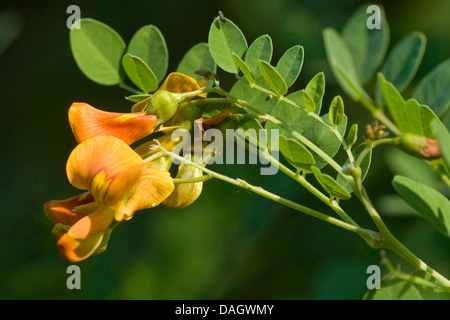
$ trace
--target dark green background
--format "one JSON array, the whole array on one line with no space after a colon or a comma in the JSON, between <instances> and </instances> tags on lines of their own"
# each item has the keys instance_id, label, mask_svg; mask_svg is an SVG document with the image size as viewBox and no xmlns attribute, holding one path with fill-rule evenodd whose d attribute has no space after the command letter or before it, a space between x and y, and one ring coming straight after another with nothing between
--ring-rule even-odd
<instances>
[{"instance_id":1,"label":"dark green background","mask_svg":"<svg viewBox=\"0 0 450 320\"><path fill-rule=\"evenodd\" d=\"M66 7L71 4L80 5L82 17L91 17L110 25L128 42L135 31L145 24L155 24L165 36L169 51L170 71L174 71L183 54L197 42L206 42L210 24L220 9L243 30L249 43L261 34L268 34L273 38L275 62L291 45L300 44L306 49L303 71L293 90L303 88L312 76L323 70L327 81L325 108L336 94L342 94L350 120L360 124L360 132L370 118L337 87L326 61L321 32L328 25L340 30L346 19L363 1L226 0L222 1L54 1L1 3L0 12L16 12L24 23L20 36L0 55L1 103L0 148L0 299L360 299L366 290L367 266L379 263L379 254L355 235L301 214L253 194L218 181L206 182L201 197L190 207L177 212L162 206L141 212L130 221L121 224L114 232L105 253L80 262L82 290L68 290L66 284L68 263L60 258L51 232L52 224L44 215L42 204L49 200L67 198L79 192L68 183L65 173L65 162L76 144L67 121L67 110L72 102L85 102L104 110L127 112L132 104L122 98L128 93L116 87L104 87L89 81L76 66L70 51ZM391 30L391 46L412 30L424 31L428 40L427 49L416 79L420 79L431 68L450 56L449 1L406 0L384 3ZM450 241L417 218L386 218L387 223L404 243L432 266L450 276ZM234 177L241 177L300 203L329 212L324 206L304 192L301 187L282 175L260 177L256 165L217 166L213 168ZM394 192L391 186L392 172L385 167L384 149L380 148L374 157L372 169L366 180L368 191L376 200L380 195ZM361 205L352 200L342 205L361 224L372 228ZM219 72L224 88L229 89L234 78Z\"/></svg>"}]
</instances>

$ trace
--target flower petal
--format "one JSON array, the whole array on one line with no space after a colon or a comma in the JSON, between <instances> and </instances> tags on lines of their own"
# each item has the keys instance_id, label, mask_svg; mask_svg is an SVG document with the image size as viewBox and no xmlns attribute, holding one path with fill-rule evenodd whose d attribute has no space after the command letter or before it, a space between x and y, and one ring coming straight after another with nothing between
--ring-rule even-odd
<instances>
[{"instance_id":1,"label":"flower petal","mask_svg":"<svg viewBox=\"0 0 450 320\"><path fill-rule=\"evenodd\" d=\"M148 163L142 163L142 164L134 166L119 173L111 177L111 182L108 186L107 190L103 198L103 203L109 206L113 206L124 199L124 198L130 194L130 192L138 181L138 180L149 165Z\"/></svg>"},{"instance_id":2,"label":"flower petal","mask_svg":"<svg viewBox=\"0 0 450 320\"><path fill-rule=\"evenodd\" d=\"M168 75L165 80L161 86L158 90L165 90L174 93L182 93L200 90L201 88L199 84L195 79L184 74L176 72L173 72ZM137 103L131 108L132 113L143 112L152 97L152 95L144 100ZM201 85L204 85L203 81Z\"/></svg>"},{"instance_id":3,"label":"flower petal","mask_svg":"<svg viewBox=\"0 0 450 320\"><path fill-rule=\"evenodd\" d=\"M84 240L78 240L72 238L66 233L60 237L57 243L59 251L61 255L65 260L69 262L76 263L81 261L87 258L93 254L102 242L103 236L103 232L97 235Z\"/></svg>"},{"instance_id":4,"label":"flower petal","mask_svg":"<svg viewBox=\"0 0 450 320\"><path fill-rule=\"evenodd\" d=\"M126 144L126 143L119 139L111 136L102 136L89 139L79 144L72 152L69 157L66 167L67 176L72 185L80 189L89 190L91 186L91 180L101 172L104 172L106 180L120 172L127 169L143 163L143 159Z\"/></svg>"},{"instance_id":5,"label":"flower petal","mask_svg":"<svg viewBox=\"0 0 450 320\"><path fill-rule=\"evenodd\" d=\"M67 234L72 238L77 239L86 239L100 234L106 230L111 224L114 218L114 210L109 207L105 206L100 206L95 212L89 215L84 217L74 224L69 230Z\"/></svg>"},{"instance_id":6,"label":"flower petal","mask_svg":"<svg viewBox=\"0 0 450 320\"><path fill-rule=\"evenodd\" d=\"M142 175L136 184L134 192L125 204L125 209L124 211L125 219L130 219L133 215L135 211L141 210L157 206L173 192L174 188L173 180L168 172L158 169L148 168Z\"/></svg>"},{"instance_id":7,"label":"flower petal","mask_svg":"<svg viewBox=\"0 0 450 320\"><path fill-rule=\"evenodd\" d=\"M159 89L160 90L164 90L175 93L180 93L189 92L197 90L200 90L200 87L196 80L193 78L184 74L175 72L169 74Z\"/></svg>"},{"instance_id":8,"label":"flower petal","mask_svg":"<svg viewBox=\"0 0 450 320\"><path fill-rule=\"evenodd\" d=\"M88 204L93 202L94 200L91 194L87 193L84 193L68 199L62 200L51 200L44 204L44 211L48 218L55 224L59 223L70 226L74 224L79 220L85 216L88 212L81 210L74 210L76 207Z\"/></svg>"},{"instance_id":9,"label":"flower petal","mask_svg":"<svg viewBox=\"0 0 450 320\"><path fill-rule=\"evenodd\" d=\"M156 115L148 115L141 113L118 113L102 111L84 103L73 103L69 110L69 122L76 139L79 143L96 136L114 136L122 140L127 144L131 144L149 135L153 132L153 127L157 121Z\"/></svg>"}]
</instances>

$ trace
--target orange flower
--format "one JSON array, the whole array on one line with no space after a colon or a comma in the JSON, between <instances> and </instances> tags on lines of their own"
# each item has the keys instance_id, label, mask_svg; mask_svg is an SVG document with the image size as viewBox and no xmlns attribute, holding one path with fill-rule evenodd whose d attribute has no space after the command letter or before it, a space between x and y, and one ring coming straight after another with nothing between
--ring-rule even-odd
<instances>
[{"instance_id":1,"label":"orange flower","mask_svg":"<svg viewBox=\"0 0 450 320\"><path fill-rule=\"evenodd\" d=\"M97 136L113 136L123 140L126 144L131 144L153 133L155 126L159 126L158 116L154 114L146 114L145 109L148 105L153 95L148 98L134 105L132 109L132 113L122 113L108 112L97 109L85 103L73 103L68 111L69 122L76 140L80 143L90 138ZM158 91L163 90L172 93L183 93L195 91L201 89L200 85L192 78L180 73L170 73ZM200 83L204 86L204 81Z\"/></svg>"},{"instance_id":2,"label":"orange flower","mask_svg":"<svg viewBox=\"0 0 450 320\"><path fill-rule=\"evenodd\" d=\"M58 248L63 258L70 262L78 262L104 249L102 245L106 242L116 221L126 220L131 218L136 211L156 206L171 194L174 188L173 182L168 172L152 168L122 140L111 136L101 136L86 140L78 145L73 151L69 157L66 168L68 179L73 186L89 192L63 201L49 201L44 206L45 212L55 225L54 232L57 236L61 235L58 241Z\"/></svg>"},{"instance_id":3,"label":"orange flower","mask_svg":"<svg viewBox=\"0 0 450 320\"><path fill-rule=\"evenodd\" d=\"M122 140L127 144L131 144L153 133L157 119L156 115L147 115L142 112L138 113L118 113L102 111L91 106L85 103L73 103L69 109L69 122L76 140L80 143L90 138L97 136L114 136Z\"/></svg>"}]
</instances>

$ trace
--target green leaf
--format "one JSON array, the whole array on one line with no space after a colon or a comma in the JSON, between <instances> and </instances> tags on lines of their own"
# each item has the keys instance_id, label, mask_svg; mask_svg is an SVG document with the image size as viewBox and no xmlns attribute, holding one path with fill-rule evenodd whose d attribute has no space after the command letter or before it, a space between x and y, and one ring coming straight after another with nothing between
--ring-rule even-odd
<instances>
[{"instance_id":1,"label":"green leaf","mask_svg":"<svg viewBox=\"0 0 450 320\"><path fill-rule=\"evenodd\" d=\"M77 64L81 71L91 80L102 85L116 85L120 83L122 79L121 68L121 60L126 47L125 43L118 33L104 23L88 18L79 19L80 29L74 28L70 30L70 42L72 53Z\"/></svg>"},{"instance_id":2,"label":"green leaf","mask_svg":"<svg viewBox=\"0 0 450 320\"><path fill-rule=\"evenodd\" d=\"M301 90L302 97L304 106L305 106L307 113L314 112L316 108L316 106L313 100L309 94L304 90Z\"/></svg>"},{"instance_id":3,"label":"green leaf","mask_svg":"<svg viewBox=\"0 0 450 320\"><path fill-rule=\"evenodd\" d=\"M178 66L176 71L187 75L199 81L204 78L194 73L195 71L200 69L209 70L215 73L216 71L216 65L210 53L209 49L208 44L204 43L198 43L188 50L188 51L183 57Z\"/></svg>"},{"instance_id":4,"label":"green leaf","mask_svg":"<svg viewBox=\"0 0 450 320\"><path fill-rule=\"evenodd\" d=\"M380 5L381 12L380 29L371 29L367 28L367 23L368 15L366 11L368 5L366 4L357 9L347 22L342 31L342 37L353 57L356 71L358 78L362 84L366 84L370 79L381 64L387 52L389 41L389 26L385 16L384 10Z\"/></svg>"},{"instance_id":5,"label":"green leaf","mask_svg":"<svg viewBox=\"0 0 450 320\"><path fill-rule=\"evenodd\" d=\"M279 101L272 109L269 114L283 121L288 125L294 130L301 134L302 134L316 121L312 117L308 116L306 112L295 107L283 101ZM302 90L292 93L285 97L298 105L306 108L303 98ZM281 134L288 138L294 138L289 132L285 130L281 130L280 133ZM278 129L278 127L270 122L266 123L266 129Z\"/></svg>"},{"instance_id":6,"label":"green leaf","mask_svg":"<svg viewBox=\"0 0 450 320\"><path fill-rule=\"evenodd\" d=\"M317 74L309 81L309 82L306 87L305 90L313 100L316 107L315 113L320 114L322 104L322 100L324 95L325 89L325 79L324 74L325 73L321 72Z\"/></svg>"},{"instance_id":7,"label":"green leaf","mask_svg":"<svg viewBox=\"0 0 450 320\"><path fill-rule=\"evenodd\" d=\"M258 147L260 151L267 149L267 136L264 136L265 134L261 125L256 119L252 118L248 119L244 119L240 121L236 129L236 131L240 136L237 141L245 142L247 148L252 152L258 155Z\"/></svg>"},{"instance_id":8,"label":"green leaf","mask_svg":"<svg viewBox=\"0 0 450 320\"><path fill-rule=\"evenodd\" d=\"M331 28L327 28L323 32L324 41L327 57L332 71L337 81L343 90L351 97L356 100L359 99L359 95L363 95L370 100L362 87L361 83L359 80L353 58L346 43L337 31Z\"/></svg>"},{"instance_id":9,"label":"green leaf","mask_svg":"<svg viewBox=\"0 0 450 320\"><path fill-rule=\"evenodd\" d=\"M127 51L127 53L138 57L142 59L153 72L160 83L163 80L166 74L168 67L168 52L165 40L162 34L158 28L152 25L148 25L142 27L135 33L130 41Z\"/></svg>"},{"instance_id":10,"label":"green leaf","mask_svg":"<svg viewBox=\"0 0 450 320\"><path fill-rule=\"evenodd\" d=\"M334 133L330 131L328 127L321 123L315 120L308 122L312 124L303 132L304 137L311 141L315 144L330 157L334 157L339 150L341 143ZM338 132L343 136L346 130L347 118L344 114L344 117L342 121L337 127ZM317 168L321 169L328 164L320 157L317 154L313 153L315 160ZM330 124L329 120L329 116L330 115L326 114L321 117L324 122Z\"/></svg>"},{"instance_id":11,"label":"green leaf","mask_svg":"<svg viewBox=\"0 0 450 320\"><path fill-rule=\"evenodd\" d=\"M403 38L391 51L386 59L381 71L387 81L391 82L396 87L399 92L402 92L408 85L414 77L420 64L425 50L426 42L425 36L421 33L417 32L413 32ZM375 100L378 105L384 105L379 86L376 86L375 91Z\"/></svg>"},{"instance_id":12,"label":"green leaf","mask_svg":"<svg viewBox=\"0 0 450 320\"><path fill-rule=\"evenodd\" d=\"M305 137L314 143L327 154L332 157L338 152L340 145L340 141L329 128L316 120L312 117L307 115L306 112L290 105L284 101L279 101L269 114L283 121L292 129ZM305 108L302 91L302 90L289 94L286 98ZM315 166L321 169L326 166L326 162L314 153L312 153L316 162ZM347 118L344 114L344 119L337 128L341 135L344 135L346 128ZM265 128L269 130L269 134L271 129L278 129L280 128L271 122L267 122ZM280 131L280 135L284 135L286 138L295 139L288 131L281 129ZM329 124L329 117L327 113L321 117L323 121Z\"/></svg>"},{"instance_id":13,"label":"green leaf","mask_svg":"<svg viewBox=\"0 0 450 320\"><path fill-rule=\"evenodd\" d=\"M362 160L360 165L361 171L361 181L365 181L364 180L369 170L371 162L372 154L372 150L370 150L367 154ZM345 189L349 192L352 193L353 189L343 176L339 174L337 177L337 182ZM367 144L364 142L357 147L352 152L354 159L357 159L360 155L365 149ZM350 161L347 159L344 164L344 166L349 165Z\"/></svg>"},{"instance_id":14,"label":"green leaf","mask_svg":"<svg viewBox=\"0 0 450 320\"><path fill-rule=\"evenodd\" d=\"M335 127L340 124L343 118L344 114L344 106L342 98L340 96L336 96L332 101L329 110L329 117L331 124Z\"/></svg>"},{"instance_id":15,"label":"green leaf","mask_svg":"<svg viewBox=\"0 0 450 320\"><path fill-rule=\"evenodd\" d=\"M284 157L291 165L300 170L310 172L311 168L315 163L314 158L310 152L302 145L294 139L288 139L281 134L279 142L279 147L280 151Z\"/></svg>"},{"instance_id":16,"label":"green leaf","mask_svg":"<svg viewBox=\"0 0 450 320\"><path fill-rule=\"evenodd\" d=\"M412 96L420 102L428 106L441 118L446 114L450 114L450 59L448 59L437 66L422 79L417 86Z\"/></svg>"},{"instance_id":17,"label":"green leaf","mask_svg":"<svg viewBox=\"0 0 450 320\"><path fill-rule=\"evenodd\" d=\"M396 148L388 148L384 154L385 162L390 172L394 175L400 175L408 177L418 181L431 187L436 188L442 187L442 181L436 173L432 171L430 167L426 162L421 159L411 156L407 154L401 150Z\"/></svg>"},{"instance_id":18,"label":"green leaf","mask_svg":"<svg viewBox=\"0 0 450 320\"><path fill-rule=\"evenodd\" d=\"M145 63L143 60L138 57L128 54L126 54L122 60L122 64L127 75L134 84L145 93L153 92L158 89L158 81L155 75Z\"/></svg>"},{"instance_id":19,"label":"green leaf","mask_svg":"<svg viewBox=\"0 0 450 320\"><path fill-rule=\"evenodd\" d=\"M279 98L287 93L288 88L286 83L282 76L278 73L276 69L267 62L262 60L258 60L258 66L260 70L261 74L266 82Z\"/></svg>"},{"instance_id":20,"label":"green leaf","mask_svg":"<svg viewBox=\"0 0 450 320\"><path fill-rule=\"evenodd\" d=\"M245 54L245 62L248 67L256 77L259 75L258 60L262 60L270 63L272 57L273 51L273 47L271 38L267 35L262 35L253 41L253 42L248 48Z\"/></svg>"},{"instance_id":21,"label":"green leaf","mask_svg":"<svg viewBox=\"0 0 450 320\"><path fill-rule=\"evenodd\" d=\"M126 100L137 103L138 102L140 102L146 99L150 96L149 94L146 94L142 95L133 95L125 97Z\"/></svg>"},{"instance_id":22,"label":"green leaf","mask_svg":"<svg viewBox=\"0 0 450 320\"><path fill-rule=\"evenodd\" d=\"M233 57L234 60L239 69L241 70L245 77L248 81L250 85L253 85L255 83L255 79L252 73L252 72L246 64L239 56L234 53L232 53Z\"/></svg>"},{"instance_id":23,"label":"green leaf","mask_svg":"<svg viewBox=\"0 0 450 320\"><path fill-rule=\"evenodd\" d=\"M375 205L379 210L379 211L383 216L397 218L416 217L419 215L397 194L386 194L377 198Z\"/></svg>"},{"instance_id":24,"label":"green leaf","mask_svg":"<svg viewBox=\"0 0 450 320\"><path fill-rule=\"evenodd\" d=\"M401 176L394 176L393 185L395 189L405 201L435 228L443 234L450 238L450 201L443 195L432 188L408 178Z\"/></svg>"},{"instance_id":25,"label":"green leaf","mask_svg":"<svg viewBox=\"0 0 450 320\"><path fill-rule=\"evenodd\" d=\"M226 22L221 21L220 18L216 18L211 25L208 40L210 53L217 65L225 71L231 73L238 73L238 68L234 61L232 54L233 52L237 55L242 58L247 49L247 42L242 32L231 20L227 19Z\"/></svg>"},{"instance_id":26,"label":"green leaf","mask_svg":"<svg viewBox=\"0 0 450 320\"><path fill-rule=\"evenodd\" d=\"M230 94L240 99L244 100L251 105L257 106L260 111L264 113L270 113L278 101L275 97L269 98L267 94L256 89L250 87L249 84L244 81L237 81L234 85L230 91ZM247 110L247 111L251 113L253 111Z\"/></svg>"},{"instance_id":27,"label":"green leaf","mask_svg":"<svg viewBox=\"0 0 450 320\"><path fill-rule=\"evenodd\" d=\"M348 148L351 148L356 141L357 139L358 124L353 124L350 129L347 135L346 141Z\"/></svg>"},{"instance_id":28,"label":"green leaf","mask_svg":"<svg viewBox=\"0 0 450 320\"><path fill-rule=\"evenodd\" d=\"M327 193L328 193L332 196L337 198L346 200L351 198L351 196L344 187L341 186L335 179L330 176L326 174L321 173L321 171L316 167L312 166L311 169L313 173L317 180Z\"/></svg>"},{"instance_id":29,"label":"green leaf","mask_svg":"<svg viewBox=\"0 0 450 320\"><path fill-rule=\"evenodd\" d=\"M428 138L433 138L434 134L431 125L432 120L437 119L437 117L430 108L424 105L420 105L416 100L412 99L405 101L397 89L389 82L384 79L383 74L379 73L378 76L378 83L389 111L395 123L403 133L412 133L424 136Z\"/></svg>"},{"instance_id":30,"label":"green leaf","mask_svg":"<svg viewBox=\"0 0 450 320\"><path fill-rule=\"evenodd\" d=\"M303 62L304 50L302 46L296 45L286 51L280 59L276 65L276 69L281 76L284 80L288 88L295 82L299 75L302 68Z\"/></svg>"},{"instance_id":31,"label":"green leaf","mask_svg":"<svg viewBox=\"0 0 450 320\"><path fill-rule=\"evenodd\" d=\"M435 134L436 140L438 141L442 156L448 169L450 169L450 135L446 128L438 121L433 119L432 124L432 128Z\"/></svg>"}]
</instances>

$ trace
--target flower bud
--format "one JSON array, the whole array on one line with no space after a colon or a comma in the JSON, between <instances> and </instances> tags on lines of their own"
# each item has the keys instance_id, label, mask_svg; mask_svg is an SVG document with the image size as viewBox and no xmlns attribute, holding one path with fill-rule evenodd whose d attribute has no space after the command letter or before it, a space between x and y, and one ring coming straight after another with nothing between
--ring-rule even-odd
<instances>
[{"instance_id":1,"label":"flower bud","mask_svg":"<svg viewBox=\"0 0 450 320\"><path fill-rule=\"evenodd\" d=\"M404 134L397 138L397 146L401 149L410 154L417 157L430 160L437 159L441 157L441 153L438 142L435 140L426 138L422 136L414 134Z\"/></svg>"},{"instance_id":2,"label":"flower bud","mask_svg":"<svg viewBox=\"0 0 450 320\"><path fill-rule=\"evenodd\" d=\"M184 99L182 94L174 93L164 90L156 91L149 101L149 103L145 110L145 114L154 114L158 116L158 120L154 127L156 127L165 122L169 120L176 112L178 108L179 103Z\"/></svg>"},{"instance_id":3,"label":"flower bud","mask_svg":"<svg viewBox=\"0 0 450 320\"><path fill-rule=\"evenodd\" d=\"M203 182L196 182L194 183L179 183L175 185L175 188L171 195L162 202L166 207L173 209L179 209L184 208L188 206L194 202L200 195L203 187ZM204 174L201 170L194 167L188 164L183 163L178 166L178 172L176 178L185 179L191 179L200 177Z\"/></svg>"},{"instance_id":4,"label":"flower bud","mask_svg":"<svg viewBox=\"0 0 450 320\"><path fill-rule=\"evenodd\" d=\"M181 128L185 129L189 131L193 128L193 124L196 119L200 117L202 113L202 109L195 104L190 101L186 101L179 104L178 110L176 112L170 120L166 125L171 126L177 126Z\"/></svg>"}]
</instances>

